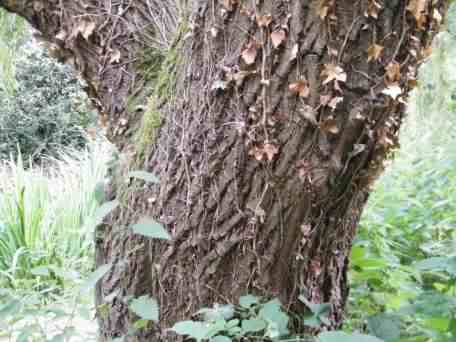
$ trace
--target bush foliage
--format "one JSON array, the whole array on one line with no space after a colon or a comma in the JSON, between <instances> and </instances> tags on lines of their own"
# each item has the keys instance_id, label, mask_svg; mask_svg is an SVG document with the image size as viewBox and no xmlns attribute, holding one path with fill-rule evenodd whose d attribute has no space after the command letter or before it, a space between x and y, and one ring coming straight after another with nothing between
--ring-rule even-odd
<instances>
[{"instance_id":1,"label":"bush foliage","mask_svg":"<svg viewBox=\"0 0 456 342\"><path fill-rule=\"evenodd\" d=\"M58 63L52 59L42 50L32 46L27 46L31 49L16 60L16 70L15 74L16 82L14 97L5 91L0 91L0 159L9 159L11 153L15 160L19 147L24 159L32 158L36 160L43 155L56 155L62 146L81 148L86 143L82 129L90 125L94 116L88 106L87 97L82 90L81 83L75 76L69 67Z\"/></svg>"}]
</instances>

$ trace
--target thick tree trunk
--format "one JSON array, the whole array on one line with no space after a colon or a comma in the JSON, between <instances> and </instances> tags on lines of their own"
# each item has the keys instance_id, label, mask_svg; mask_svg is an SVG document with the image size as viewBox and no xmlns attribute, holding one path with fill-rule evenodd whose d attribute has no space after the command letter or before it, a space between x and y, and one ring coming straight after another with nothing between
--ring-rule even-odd
<instances>
[{"instance_id":1,"label":"thick tree trunk","mask_svg":"<svg viewBox=\"0 0 456 342\"><path fill-rule=\"evenodd\" d=\"M384 161L397 143L397 132L403 116L405 97L415 82L416 68L426 55L432 39L439 27L447 2L443 0L339 0L188 1L185 7L177 1L28 1L0 0L0 5L25 16L66 59L71 59L89 83L91 93L108 123L108 132L127 157L110 189L111 198L120 198L122 208L112 216L111 223L98 228L97 264L114 263L113 269L100 284L97 293L98 304L104 304L99 314L103 340L124 335L133 322L124 297L148 294L158 299L161 312L159 328L141 333L140 340L172 341L165 330L178 320L189 319L196 310L217 302L235 302L240 295L250 293L279 298L287 308L299 312L305 309L296 301L300 294L312 302L331 302L330 330L342 325L348 290L346 278L350 249L359 219L371 185L383 168ZM164 224L173 237L171 242L150 241L131 232L128 227L142 216L152 216ZM160 186L127 184L118 176L133 168L145 169L159 175ZM146 96L150 100L144 113L130 103L144 104ZM104 303L104 298L116 290L118 295L111 303ZM160 51L157 39L167 51Z\"/></svg>"}]
</instances>

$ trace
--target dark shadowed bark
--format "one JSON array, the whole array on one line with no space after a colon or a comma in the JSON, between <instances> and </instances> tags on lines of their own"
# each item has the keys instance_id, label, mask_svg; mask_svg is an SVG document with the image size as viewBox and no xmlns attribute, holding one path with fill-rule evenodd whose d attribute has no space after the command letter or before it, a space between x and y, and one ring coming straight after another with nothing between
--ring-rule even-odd
<instances>
[{"instance_id":1,"label":"dark shadowed bark","mask_svg":"<svg viewBox=\"0 0 456 342\"><path fill-rule=\"evenodd\" d=\"M150 294L160 302L160 328L141 333L140 340L172 341L165 329L177 321L187 319L200 308L216 302L235 302L240 295L251 293L280 298L285 307L299 313L304 309L297 301L299 294L316 303L331 302L330 329L341 327L348 292L347 279L348 258L358 222L372 184L382 170L385 159L398 144L397 135L404 111L406 96L415 83L416 68L429 52L431 41L439 27L446 5L445 0L320 0L316 1L288 0L241 1L237 0L195 0L186 2L163 0L90 0L30 1L0 0L0 5L23 16L42 33L62 59L73 62L89 84L89 91L111 138L122 150L124 157L108 190L111 198L120 198L121 207L97 233L97 264L114 263L113 269L100 284L97 293L98 305L115 290L118 294L114 301L104 304L99 316L103 340L124 335L134 319L129 312L124 297ZM174 239L170 242L155 242L133 234L128 227L142 216L151 216L163 223ZM161 178L160 185L143 185L139 182L127 183L122 177L128 169L150 170Z\"/></svg>"}]
</instances>

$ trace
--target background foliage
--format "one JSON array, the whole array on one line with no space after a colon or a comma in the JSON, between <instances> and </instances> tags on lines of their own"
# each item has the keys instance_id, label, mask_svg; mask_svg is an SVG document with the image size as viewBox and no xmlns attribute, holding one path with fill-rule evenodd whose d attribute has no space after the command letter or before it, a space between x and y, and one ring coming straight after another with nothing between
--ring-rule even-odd
<instances>
[{"instance_id":1,"label":"background foliage","mask_svg":"<svg viewBox=\"0 0 456 342\"><path fill-rule=\"evenodd\" d=\"M77 147L83 147L85 143L83 129L91 125L94 120L94 114L90 109L86 96L81 87L81 83L75 76L70 67L60 64L51 58L41 49L28 42L24 47L27 51L14 59L15 73L15 85L13 97L9 92L0 90L0 159L7 159L12 155L15 160L19 146L23 157L26 161L30 157L36 162L41 155L57 155L59 150L62 146Z\"/></svg>"}]
</instances>

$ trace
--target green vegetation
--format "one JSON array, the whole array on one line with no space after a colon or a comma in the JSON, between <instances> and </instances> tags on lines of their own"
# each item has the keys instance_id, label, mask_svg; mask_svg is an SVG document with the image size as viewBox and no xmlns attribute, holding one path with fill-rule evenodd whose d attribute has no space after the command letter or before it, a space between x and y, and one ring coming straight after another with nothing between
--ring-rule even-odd
<instances>
[{"instance_id":1,"label":"green vegetation","mask_svg":"<svg viewBox=\"0 0 456 342\"><path fill-rule=\"evenodd\" d=\"M14 64L16 68L15 77L15 96L9 96L7 92L0 90L0 159L8 159L11 155L16 158L19 146L24 160L32 159L37 162L41 155L58 155L59 149L63 146L82 148L86 142L83 130L92 124L95 116L89 107L87 97L82 90L81 82L76 79L70 67L58 63L46 55L46 53L31 43L24 54L16 58Z\"/></svg>"}]
</instances>

